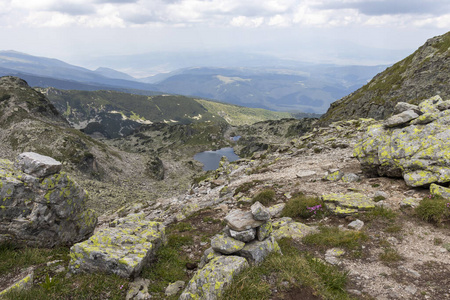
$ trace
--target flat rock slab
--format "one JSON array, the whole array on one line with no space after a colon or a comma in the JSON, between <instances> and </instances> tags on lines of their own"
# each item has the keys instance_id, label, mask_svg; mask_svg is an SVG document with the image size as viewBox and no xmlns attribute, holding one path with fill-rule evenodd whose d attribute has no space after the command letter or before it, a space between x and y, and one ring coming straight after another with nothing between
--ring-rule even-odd
<instances>
[{"instance_id":1,"label":"flat rock slab","mask_svg":"<svg viewBox=\"0 0 450 300\"><path fill-rule=\"evenodd\" d=\"M219 298L222 294L224 287L232 281L233 277L237 275L250 265L245 258L237 256L221 256L213 259L195 274L188 284L186 288L180 296L179 300L196 300L201 299L214 300Z\"/></svg>"},{"instance_id":2,"label":"flat rock slab","mask_svg":"<svg viewBox=\"0 0 450 300\"><path fill-rule=\"evenodd\" d=\"M404 111L385 120L383 124L386 127L392 127L404 124L419 117L417 113L412 110L406 110L408 111Z\"/></svg>"},{"instance_id":3,"label":"flat rock slab","mask_svg":"<svg viewBox=\"0 0 450 300\"><path fill-rule=\"evenodd\" d=\"M245 243L241 241L235 239L231 237L228 237L222 234L221 235L217 235L212 238L211 242L211 246L213 250L224 254L231 254L237 252L242 249L245 245Z\"/></svg>"},{"instance_id":4,"label":"flat rock slab","mask_svg":"<svg viewBox=\"0 0 450 300\"><path fill-rule=\"evenodd\" d=\"M258 227L264 223L264 221L254 220L253 215L250 211L245 211L238 209L233 209L225 218L225 220L230 228L236 231L242 231Z\"/></svg>"},{"instance_id":5,"label":"flat rock slab","mask_svg":"<svg viewBox=\"0 0 450 300\"><path fill-rule=\"evenodd\" d=\"M143 214L136 214L118 220L116 227L102 229L87 240L71 247L70 252L71 260L69 264L69 269L71 273L94 272L105 272L111 274L115 274L124 277L130 277L138 275L141 271L144 265L153 257L155 252L165 241L165 230L162 223L148 221L143 219Z\"/></svg>"},{"instance_id":6,"label":"flat rock slab","mask_svg":"<svg viewBox=\"0 0 450 300\"><path fill-rule=\"evenodd\" d=\"M311 170L299 170L296 175L298 177L296 178L301 178L310 177L316 175L316 172Z\"/></svg>"},{"instance_id":7,"label":"flat rock slab","mask_svg":"<svg viewBox=\"0 0 450 300\"><path fill-rule=\"evenodd\" d=\"M315 231L316 229L313 227L311 227L302 223L296 222L291 222L282 222L278 228L278 223L277 225L277 229L274 230L272 234L275 239L279 240L283 238L291 238L296 240L300 240L306 235Z\"/></svg>"},{"instance_id":8,"label":"flat rock slab","mask_svg":"<svg viewBox=\"0 0 450 300\"><path fill-rule=\"evenodd\" d=\"M32 152L24 152L18 156L15 165L16 167L25 173L37 177L43 177L54 174L60 172L62 168L62 164L54 159L50 157L42 155Z\"/></svg>"},{"instance_id":9,"label":"flat rock slab","mask_svg":"<svg viewBox=\"0 0 450 300\"><path fill-rule=\"evenodd\" d=\"M375 202L373 201L369 197L359 193L352 193L344 194L333 193L329 194L326 194L321 197L325 203L333 203L337 206L339 206L343 208L347 208L361 210L367 210L375 208Z\"/></svg>"},{"instance_id":10,"label":"flat rock slab","mask_svg":"<svg viewBox=\"0 0 450 300\"><path fill-rule=\"evenodd\" d=\"M268 238L262 241L258 241L256 240L246 244L242 250L238 252L239 256L245 257L250 264L258 264L262 262L270 253L274 251L281 252L278 244L274 238Z\"/></svg>"}]
</instances>

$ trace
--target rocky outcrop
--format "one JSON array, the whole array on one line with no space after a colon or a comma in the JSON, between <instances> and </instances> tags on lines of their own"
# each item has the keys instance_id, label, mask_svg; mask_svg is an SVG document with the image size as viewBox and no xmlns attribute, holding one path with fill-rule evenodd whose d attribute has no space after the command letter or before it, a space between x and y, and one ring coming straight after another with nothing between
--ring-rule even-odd
<instances>
[{"instance_id":1,"label":"rocky outcrop","mask_svg":"<svg viewBox=\"0 0 450 300\"><path fill-rule=\"evenodd\" d=\"M179 300L200 299L204 299L213 300L219 298L222 293L225 286L229 284L234 277L248 267L248 263L245 258L237 256L220 256L211 260L205 267L198 271L188 283L187 287L181 295Z\"/></svg>"},{"instance_id":2,"label":"rocky outcrop","mask_svg":"<svg viewBox=\"0 0 450 300\"><path fill-rule=\"evenodd\" d=\"M96 226L97 218L94 212L84 207L88 197L86 192L82 189L63 172L59 172L61 164L49 157L42 156L35 153L25 153L20 155L16 164L20 169L16 168L10 160L0 160L0 233L3 238L15 243L39 247L52 247L60 245L71 245L90 236ZM34 174L42 177L36 177L29 174Z\"/></svg>"},{"instance_id":3,"label":"rocky outcrop","mask_svg":"<svg viewBox=\"0 0 450 300\"><path fill-rule=\"evenodd\" d=\"M356 91L333 103L331 105L327 113L322 116L318 122L322 125L326 125L336 121L363 118L385 119L400 112L395 111L395 107L398 102L407 102L415 104L419 103L421 99L425 99L437 94L445 98L450 97L450 87L447 83L450 79L449 75L450 63L450 49L447 47L450 40L450 32L430 39L414 53L375 76L370 82Z\"/></svg>"},{"instance_id":4,"label":"rocky outcrop","mask_svg":"<svg viewBox=\"0 0 450 300\"><path fill-rule=\"evenodd\" d=\"M405 120L397 123L394 127L390 127L392 123L387 120L382 124L373 125L369 128L355 148L354 155L360 161L362 170L370 175L397 177L403 177L407 185L415 187L436 183L450 182L450 170L449 166L450 156L450 130L448 124L450 124L450 110L446 110L445 102L438 95L422 102L418 107L423 115L411 120ZM428 117L435 114L435 118ZM424 115L426 118L421 119Z\"/></svg>"},{"instance_id":5,"label":"rocky outcrop","mask_svg":"<svg viewBox=\"0 0 450 300\"><path fill-rule=\"evenodd\" d=\"M124 218L119 219L109 225L114 227L105 228L101 229L86 241L76 244L71 247L70 254L71 260L69 265L69 269L72 273L93 272L104 272L118 275L124 277L133 277L139 274L144 266L154 255L157 250L165 241L165 233L164 226L158 222L153 222L145 220L143 214L132 214Z\"/></svg>"}]
</instances>

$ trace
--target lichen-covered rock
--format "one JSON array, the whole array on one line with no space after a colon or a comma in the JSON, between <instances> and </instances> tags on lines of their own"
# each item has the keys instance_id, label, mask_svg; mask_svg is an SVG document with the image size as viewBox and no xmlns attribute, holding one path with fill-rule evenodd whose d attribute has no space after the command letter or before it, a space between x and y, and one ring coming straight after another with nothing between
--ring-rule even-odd
<instances>
[{"instance_id":1,"label":"lichen-covered rock","mask_svg":"<svg viewBox=\"0 0 450 300\"><path fill-rule=\"evenodd\" d=\"M8 236L11 242L30 246L43 247L52 247L60 245L71 245L89 237L92 233L97 223L97 218L95 212L84 207L88 197L86 192L82 189L63 172L51 175L42 180L24 173L14 167L12 162L8 160L0 160L0 234Z\"/></svg>"},{"instance_id":2,"label":"lichen-covered rock","mask_svg":"<svg viewBox=\"0 0 450 300\"><path fill-rule=\"evenodd\" d=\"M406 208L410 207L413 208L417 207L420 203L420 199L409 197L411 198L406 198L401 201L400 206L402 208Z\"/></svg>"},{"instance_id":3,"label":"lichen-covered rock","mask_svg":"<svg viewBox=\"0 0 450 300\"><path fill-rule=\"evenodd\" d=\"M251 242L246 244L244 248L238 252L239 256L245 257L250 264L258 264L262 262L270 253L274 251L281 252L278 244L275 239L272 237L264 240L260 241L255 240Z\"/></svg>"},{"instance_id":4,"label":"lichen-covered rock","mask_svg":"<svg viewBox=\"0 0 450 300\"><path fill-rule=\"evenodd\" d=\"M1 291L0 292L0 298L1 298L6 294L9 292L14 291L22 290L31 288L33 284L34 276L34 267L30 267L14 277L14 280L12 284L6 288Z\"/></svg>"},{"instance_id":5,"label":"lichen-covered rock","mask_svg":"<svg viewBox=\"0 0 450 300\"><path fill-rule=\"evenodd\" d=\"M408 110L413 111L418 114L421 114L420 108L416 105L404 102L398 102L395 106L393 111L393 115L396 115Z\"/></svg>"},{"instance_id":6,"label":"lichen-covered rock","mask_svg":"<svg viewBox=\"0 0 450 300\"><path fill-rule=\"evenodd\" d=\"M231 237L239 241L246 242L248 242L256 238L256 229L252 228L250 228L250 229L242 231L235 231L231 229L229 231Z\"/></svg>"},{"instance_id":7,"label":"lichen-covered rock","mask_svg":"<svg viewBox=\"0 0 450 300\"><path fill-rule=\"evenodd\" d=\"M215 258L223 255L222 253L214 251L212 247L205 250L205 251L202 256L200 262L198 266L200 269L202 268L213 259Z\"/></svg>"},{"instance_id":8,"label":"lichen-covered rock","mask_svg":"<svg viewBox=\"0 0 450 300\"><path fill-rule=\"evenodd\" d=\"M130 283L129 286L125 300L144 300L151 299L151 296L148 291L148 288L150 284L150 280L148 279L139 278Z\"/></svg>"},{"instance_id":9,"label":"lichen-covered rock","mask_svg":"<svg viewBox=\"0 0 450 300\"><path fill-rule=\"evenodd\" d=\"M327 208L329 210L333 213L340 216L344 216L354 214L359 211L363 211L375 208L375 202L368 197L362 194L358 193L339 194L335 193L330 194L326 194L322 196L322 200L324 201Z\"/></svg>"},{"instance_id":10,"label":"lichen-covered rock","mask_svg":"<svg viewBox=\"0 0 450 300\"><path fill-rule=\"evenodd\" d=\"M436 184L431 184L430 187L430 194L436 196L442 197L446 199L450 199L450 188L446 188Z\"/></svg>"},{"instance_id":11,"label":"lichen-covered rock","mask_svg":"<svg viewBox=\"0 0 450 300\"><path fill-rule=\"evenodd\" d=\"M237 256L221 256L213 259L203 268L198 271L189 282L188 285L181 295L179 300L214 300L220 297L225 287L230 283L233 278L250 265L245 258Z\"/></svg>"},{"instance_id":12,"label":"lichen-covered rock","mask_svg":"<svg viewBox=\"0 0 450 300\"><path fill-rule=\"evenodd\" d=\"M91 272L104 272L118 275L124 277L131 277L139 274L143 267L154 255L156 251L165 241L165 230L162 223L144 220L144 214L134 214L118 220L116 227L105 228L101 229L86 241L76 244L70 248L70 254L71 260L69 264L69 269L72 273Z\"/></svg>"},{"instance_id":13,"label":"lichen-covered rock","mask_svg":"<svg viewBox=\"0 0 450 300\"><path fill-rule=\"evenodd\" d=\"M249 211L245 211L238 209L234 209L229 212L229 213L225 218L225 220L230 228L236 231L241 231L246 230L251 228L255 228L263 224L265 222L263 221L256 220L253 218L253 214Z\"/></svg>"},{"instance_id":14,"label":"lichen-covered rock","mask_svg":"<svg viewBox=\"0 0 450 300\"><path fill-rule=\"evenodd\" d=\"M291 238L296 240L300 240L306 235L316 230L314 228L299 222L292 222L294 221L289 222L289 220L284 220L286 221L279 223L281 224L273 224L274 227L277 226L276 229L274 229L272 234L275 239L279 240L283 238Z\"/></svg>"},{"instance_id":15,"label":"lichen-covered rock","mask_svg":"<svg viewBox=\"0 0 450 300\"><path fill-rule=\"evenodd\" d=\"M343 172L340 170L331 170L328 174L323 177L322 179L326 181L338 181L344 176L344 172Z\"/></svg>"},{"instance_id":16,"label":"lichen-covered rock","mask_svg":"<svg viewBox=\"0 0 450 300\"><path fill-rule=\"evenodd\" d=\"M255 202L251 207L251 211L254 219L256 220L265 221L269 220L271 217L269 212L267 208L263 206L260 202Z\"/></svg>"},{"instance_id":17,"label":"lichen-covered rock","mask_svg":"<svg viewBox=\"0 0 450 300\"><path fill-rule=\"evenodd\" d=\"M62 164L54 159L48 156L41 155L37 153L31 152L25 152L17 156L15 167L21 170L25 173L37 177L43 177L60 172L62 168Z\"/></svg>"},{"instance_id":18,"label":"lichen-covered rock","mask_svg":"<svg viewBox=\"0 0 450 300\"><path fill-rule=\"evenodd\" d=\"M230 237L228 237L222 234L221 234L214 236L211 241L211 246L213 250L224 254L231 254L237 252L242 249L245 245L245 243Z\"/></svg>"},{"instance_id":19,"label":"lichen-covered rock","mask_svg":"<svg viewBox=\"0 0 450 300\"><path fill-rule=\"evenodd\" d=\"M279 203L281 204L277 204L267 208L272 218L273 217L280 217L283 210L286 204L284 203Z\"/></svg>"},{"instance_id":20,"label":"lichen-covered rock","mask_svg":"<svg viewBox=\"0 0 450 300\"><path fill-rule=\"evenodd\" d=\"M257 239L260 241L262 241L268 237L269 237L273 230L272 222L268 221L257 228L256 231Z\"/></svg>"},{"instance_id":21,"label":"lichen-covered rock","mask_svg":"<svg viewBox=\"0 0 450 300\"><path fill-rule=\"evenodd\" d=\"M436 183L450 182L450 169L449 165L450 155L450 110L440 111L435 107L442 101L434 97L421 103L421 110L426 114L438 114L438 118L430 123L422 125L421 124L411 125L401 128L384 128L380 125L374 125L369 128L355 148L354 155L360 161L362 170L371 175L398 177L403 177L407 185L415 187Z\"/></svg>"},{"instance_id":22,"label":"lichen-covered rock","mask_svg":"<svg viewBox=\"0 0 450 300\"><path fill-rule=\"evenodd\" d=\"M342 178L342 181L345 182L349 183L352 182L356 182L360 180L360 177L357 175L353 173L347 173L349 174L345 174Z\"/></svg>"}]
</instances>

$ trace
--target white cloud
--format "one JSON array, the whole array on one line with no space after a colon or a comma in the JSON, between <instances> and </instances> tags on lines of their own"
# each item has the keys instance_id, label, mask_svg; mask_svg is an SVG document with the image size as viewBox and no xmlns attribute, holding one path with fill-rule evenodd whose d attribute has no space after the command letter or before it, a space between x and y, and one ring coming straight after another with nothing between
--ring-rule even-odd
<instances>
[{"instance_id":1,"label":"white cloud","mask_svg":"<svg viewBox=\"0 0 450 300\"><path fill-rule=\"evenodd\" d=\"M256 28L262 25L264 21L264 18L261 17L251 18L243 16L239 16L233 18L230 23L232 26L239 27Z\"/></svg>"}]
</instances>

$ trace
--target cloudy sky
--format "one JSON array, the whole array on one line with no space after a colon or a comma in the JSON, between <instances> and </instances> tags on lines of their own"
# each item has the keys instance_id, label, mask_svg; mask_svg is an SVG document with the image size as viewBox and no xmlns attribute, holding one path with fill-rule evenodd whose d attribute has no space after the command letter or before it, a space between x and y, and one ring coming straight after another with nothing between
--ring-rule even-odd
<instances>
[{"instance_id":1,"label":"cloudy sky","mask_svg":"<svg viewBox=\"0 0 450 300\"><path fill-rule=\"evenodd\" d=\"M0 50L16 50L34 55L58 58L73 63L95 68L95 58L107 56L137 54L156 52L211 51L235 51L271 54L282 58L297 59L305 61L364 64L392 63L409 54L431 37L450 31L450 1L446 0L0 0Z\"/></svg>"}]
</instances>

